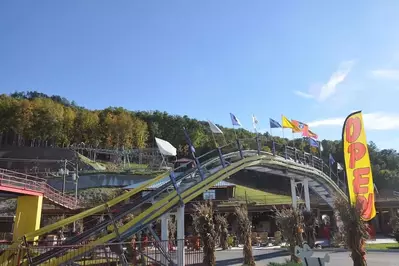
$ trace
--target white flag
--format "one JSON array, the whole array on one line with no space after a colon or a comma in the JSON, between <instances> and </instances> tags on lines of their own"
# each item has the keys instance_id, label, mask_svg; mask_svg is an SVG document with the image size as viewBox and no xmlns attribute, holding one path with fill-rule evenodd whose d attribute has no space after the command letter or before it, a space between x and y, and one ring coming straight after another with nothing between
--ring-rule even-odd
<instances>
[{"instance_id":1,"label":"white flag","mask_svg":"<svg viewBox=\"0 0 399 266\"><path fill-rule=\"evenodd\" d=\"M209 120L208 121L209 125L212 132L212 133L217 134L223 134L223 132L219 129L221 128L219 128L213 123Z\"/></svg>"},{"instance_id":2,"label":"white flag","mask_svg":"<svg viewBox=\"0 0 399 266\"><path fill-rule=\"evenodd\" d=\"M252 115L252 120L254 129L256 130L258 122L257 117L256 119L255 115Z\"/></svg>"},{"instance_id":3,"label":"white flag","mask_svg":"<svg viewBox=\"0 0 399 266\"><path fill-rule=\"evenodd\" d=\"M337 163L337 169L338 171L342 171L343 169L343 168L340 163Z\"/></svg>"},{"instance_id":4,"label":"white flag","mask_svg":"<svg viewBox=\"0 0 399 266\"><path fill-rule=\"evenodd\" d=\"M319 148L322 153L323 150L323 146L321 142L319 142Z\"/></svg>"}]
</instances>

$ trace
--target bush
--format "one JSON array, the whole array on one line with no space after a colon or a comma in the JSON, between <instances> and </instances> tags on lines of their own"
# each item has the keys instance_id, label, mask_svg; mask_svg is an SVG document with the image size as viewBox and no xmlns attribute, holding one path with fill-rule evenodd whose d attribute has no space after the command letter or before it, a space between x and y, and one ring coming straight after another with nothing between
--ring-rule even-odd
<instances>
[{"instance_id":1,"label":"bush","mask_svg":"<svg viewBox=\"0 0 399 266\"><path fill-rule=\"evenodd\" d=\"M279 263L273 262L269 263L268 266L301 266L302 264L303 263L299 263L291 261L287 261L283 263Z\"/></svg>"}]
</instances>

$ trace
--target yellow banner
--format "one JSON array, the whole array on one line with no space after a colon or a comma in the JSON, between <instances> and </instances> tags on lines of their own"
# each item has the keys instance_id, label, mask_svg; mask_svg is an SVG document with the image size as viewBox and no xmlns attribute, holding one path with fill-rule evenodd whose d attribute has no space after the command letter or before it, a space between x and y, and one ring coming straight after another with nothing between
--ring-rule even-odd
<instances>
[{"instance_id":1,"label":"yellow banner","mask_svg":"<svg viewBox=\"0 0 399 266\"><path fill-rule=\"evenodd\" d=\"M347 117L344 123L342 135L344 157L345 161L345 170L348 184L349 196L351 204L359 204L362 210L361 215L362 220L368 221L374 218L376 214L374 187L370 161L364 125L361 111L358 111L351 114Z\"/></svg>"}]
</instances>

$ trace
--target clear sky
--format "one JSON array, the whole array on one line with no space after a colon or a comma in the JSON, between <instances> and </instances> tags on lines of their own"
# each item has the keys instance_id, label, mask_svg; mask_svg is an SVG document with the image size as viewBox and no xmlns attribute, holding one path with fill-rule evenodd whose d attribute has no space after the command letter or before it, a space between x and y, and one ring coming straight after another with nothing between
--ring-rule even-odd
<instances>
[{"instance_id":1,"label":"clear sky","mask_svg":"<svg viewBox=\"0 0 399 266\"><path fill-rule=\"evenodd\" d=\"M161 110L173 114L187 115L200 119L208 119L225 126L230 126L229 112L233 112L247 129L251 129L251 115L256 114L261 130L269 130L269 117L279 120L282 114L309 124L322 138L340 139L343 118L353 110L363 109L368 137L382 147L399 148L399 112L398 107L399 85L399 1L338 0L334 1L270 1L200 0L136 1L128 0L110 1L95 0L33 1L1 0L0 5L0 93L29 90L64 96L88 108L102 108L110 106L122 106L131 110Z\"/></svg>"}]
</instances>

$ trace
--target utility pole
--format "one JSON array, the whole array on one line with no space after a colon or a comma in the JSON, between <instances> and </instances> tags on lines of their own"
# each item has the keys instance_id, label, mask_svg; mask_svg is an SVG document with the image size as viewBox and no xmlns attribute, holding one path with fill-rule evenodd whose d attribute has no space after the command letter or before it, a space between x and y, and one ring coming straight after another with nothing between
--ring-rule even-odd
<instances>
[{"instance_id":1,"label":"utility pole","mask_svg":"<svg viewBox=\"0 0 399 266\"><path fill-rule=\"evenodd\" d=\"M78 202L78 188L79 172L78 167L79 169L79 160L77 156L75 164L75 170L73 174L73 177L75 185L75 199L76 205ZM74 221L73 224L73 232L76 232L76 221Z\"/></svg>"},{"instance_id":2,"label":"utility pole","mask_svg":"<svg viewBox=\"0 0 399 266\"><path fill-rule=\"evenodd\" d=\"M62 191L62 195L66 194L65 193L66 185L66 174L67 164L67 160L64 160L64 164L63 175L63 180Z\"/></svg>"}]
</instances>

